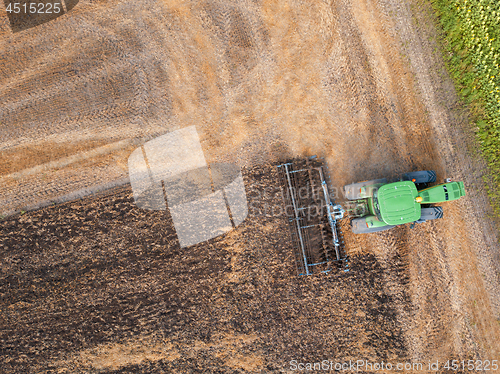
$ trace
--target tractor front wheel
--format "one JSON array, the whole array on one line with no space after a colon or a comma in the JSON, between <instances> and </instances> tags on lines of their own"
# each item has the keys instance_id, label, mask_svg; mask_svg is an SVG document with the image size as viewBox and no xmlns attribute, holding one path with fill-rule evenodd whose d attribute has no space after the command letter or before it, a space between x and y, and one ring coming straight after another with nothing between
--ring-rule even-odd
<instances>
[{"instance_id":1,"label":"tractor front wheel","mask_svg":"<svg viewBox=\"0 0 500 374\"><path fill-rule=\"evenodd\" d=\"M418 190L425 188L431 183L436 182L436 172L432 170L424 170L426 171L421 171L406 173L402 175L402 180L406 181L410 181L414 182Z\"/></svg>"}]
</instances>

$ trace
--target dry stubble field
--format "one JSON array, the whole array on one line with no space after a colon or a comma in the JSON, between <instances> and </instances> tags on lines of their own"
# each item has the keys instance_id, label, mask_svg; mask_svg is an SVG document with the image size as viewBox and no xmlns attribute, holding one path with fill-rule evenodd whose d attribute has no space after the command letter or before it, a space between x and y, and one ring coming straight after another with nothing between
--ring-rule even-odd
<instances>
[{"instance_id":1,"label":"dry stubble field","mask_svg":"<svg viewBox=\"0 0 500 374\"><path fill-rule=\"evenodd\" d=\"M13 33L2 7L0 16L0 214L11 215L0 223L1 276L0 335L3 372L101 372L286 372L289 360L354 359L426 362L430 360L499 358L500 316L500 250L481 181L484 165L476 158L467 120L440 62L428 3L408 0L298 1L81 1L69 13L42 25ZM168 215L141 211L133 206L127 180L127 158L138 145L158 135L193 124L198 129L207 162L234 162L243 168L248 197L259 196L255 204L279 205L278 196L261 196L266 187L276 186L272 164L283 158L316 154L326 157L334 187L361 180L396 175L408 170L435 169L440 179L451 176L466 182L468 197L446 206L444 220L367 236L345 234L352 272L296 278L283 217L264 216L256 209L237 230L212 241L180 251ZM119 187L97 196L20 215L15 213L55 201L72 199L113 186Z\"/></svg>"}]
</instances>

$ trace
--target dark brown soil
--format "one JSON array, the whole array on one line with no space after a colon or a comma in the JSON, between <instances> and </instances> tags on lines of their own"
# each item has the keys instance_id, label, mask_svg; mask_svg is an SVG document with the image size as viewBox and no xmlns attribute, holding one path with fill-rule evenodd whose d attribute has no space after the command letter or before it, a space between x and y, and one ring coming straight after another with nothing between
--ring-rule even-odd
<instances>
[{"instance_id":1,"label":"dark brown soil","mask_svg":"<svg viewBox=\"0 0 500 374\"><path fill-rule=\"evenodd\" d=\"M180 249L169 213L136 209L129 186L105 194L8 218L0 226L0 255L2 259L1 298L1 365L4 373L39 372L66 368L70 371L97 372L96 368L82 360L81 352L119 342L130 345L150 336L162 344L167 340L177 352L191 351L173 359L166 357L133 364L102 366L106 372L237 373L246 369L244 359L239 367L229 357L251 356L263 372L288 370L291 359L320 361L325 359L343 361L347 359L404 360L407 354L394 303L407 300L406 286L408 279L405 254L401 253L389 268L383 266L371 255L354 256L350 263L351 272L335 272L307 277L297 277L285 217L259 214L265 205L277 212L282 201L266 191L278 191L275 167L268 166L260 169L246 170L245 175L248 196L254 208L244 223L233 232L205 243ZM395 288L386 283L387 274L398 281L401 290L395 296ZM221 340L221 336L233 336L233 341ZM239 344L233 343L246 338L251 342Z\"/></svg>"}]
</instances>

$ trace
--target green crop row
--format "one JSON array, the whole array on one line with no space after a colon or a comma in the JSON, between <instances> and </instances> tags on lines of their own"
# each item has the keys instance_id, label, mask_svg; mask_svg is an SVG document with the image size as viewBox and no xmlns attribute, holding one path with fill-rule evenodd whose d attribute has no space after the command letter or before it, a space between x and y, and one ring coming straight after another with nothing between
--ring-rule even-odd
<instances>
[{"instance_id":1,"label":"green crop row","mask_svg":"<svg viewBox=\"0 0 500 374\"><path fill-rule=\"evenodd\" d=\"M484 156L488 164L489 170L487 181L488 191L496 214L500 217L500 65L500 2L496 0L431 0L435 9L444 32L447 67L453 78L456 86L461 95L469 105L476 126L475 130Z\"/></svg>"}]
</instances>

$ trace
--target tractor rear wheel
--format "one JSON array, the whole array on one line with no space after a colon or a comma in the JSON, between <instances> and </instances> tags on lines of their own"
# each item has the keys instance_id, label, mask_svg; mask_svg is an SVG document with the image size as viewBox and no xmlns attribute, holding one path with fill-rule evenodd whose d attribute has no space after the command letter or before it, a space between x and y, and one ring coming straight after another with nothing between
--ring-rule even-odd
<instances>
[{"instance_id":1,"label":"tractor rear wheel","mask_svg":"<svg viewBox=\"0 0 500 374\"><path fill-rule=\"evenodd\" d=\"M366 226L366 220L363 216L362 218L358 218L352 219L351 224L352 232L355 234L362 234L379 232L391 229L397 226L392 225L389 225L381 227L372 227L370 228Z\"/></svg>"},{"instance_id":2,"label":"tractor rear wheel","mask_svg":"<svg viewBox=\"0 0 500 374\"><path fill-rule=\"evenodd\" d=\"M365 187L376 184L383 184L387 183L387 178L382 178L384 179L379 179L368 181L361 182L348 185L344 186L344 191L345 197L349 200L356 200L361 198L365 198L366 197L360 195L360 188Z\"/></svg>"}]
</instances>

